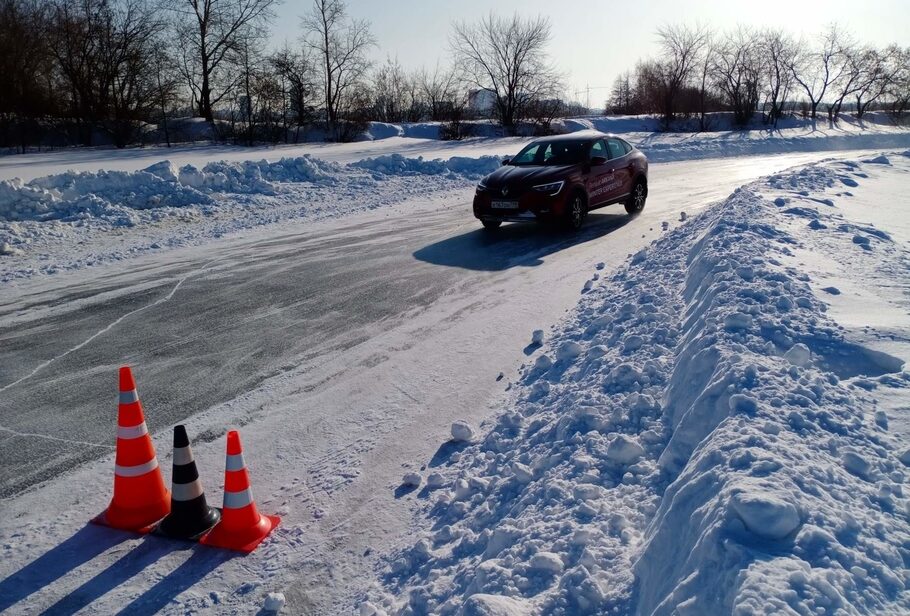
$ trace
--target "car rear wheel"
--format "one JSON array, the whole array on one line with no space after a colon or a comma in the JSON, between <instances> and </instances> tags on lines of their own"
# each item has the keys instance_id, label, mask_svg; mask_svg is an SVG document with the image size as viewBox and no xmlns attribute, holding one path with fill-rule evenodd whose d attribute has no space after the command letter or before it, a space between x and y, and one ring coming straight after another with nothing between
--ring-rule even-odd
<instances>
[{"instance_id":1,"label":"car rear wheel","mask_svg":"<svg viewBox=\"0 0 910 616\"><path fill-rule=\"evenodd\" d=\"M584 198L580 193L576 193L571 198L567 206L564 223L569 230L576 231L581 228L587 214L587 210Z\"/></svg>"},{"instance_id":2,"label":"car rear wheel","mask_svg":"<svg viewBox=\"0 0 910 616\"><path fill-rule=\"evenodd\" d=\"M624 205L627 213L634 216L640 213L644 208L647 195L647 186L644 180L639 179L635 184Z\"/></svg>"},{"instance_id":3,"label":"car rear wheel","mask_svg":"<svg viewBox=\"0 0 910 616\"><path fill-rule=\"evenodd\" d=\"M503 221L495 220L482 220L481 222L485 229L494 230L499 228Z\"/></svg>"}]
</instances>

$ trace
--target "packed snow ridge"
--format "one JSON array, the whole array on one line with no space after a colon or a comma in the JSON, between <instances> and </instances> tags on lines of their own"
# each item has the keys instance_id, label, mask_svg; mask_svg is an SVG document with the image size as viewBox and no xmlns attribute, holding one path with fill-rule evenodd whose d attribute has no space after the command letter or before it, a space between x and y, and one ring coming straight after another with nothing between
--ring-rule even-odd
<instances>
[{"instance_id":1,"label":"packed snow ridge","mask_svg":"<svg viewBox=\"0 0 910 616\"><path fill-rule=\"evenodd\" d=\"M483 176L500 165L499 159L491 156L476 158L455 157L448 160L427 160L392 154L345 165L320 160L307 155L271 163L266 161L220 162L209 163L201 169L189 164L175 170L169 161L163 161L137 172L109 171L75 173L68 172L37 179L27 183L20 180L0 181L0 221L26 221L73 220L90 217L123 217L123 225L131 225L129 211L214 203L213 194L279 194L281 183L339 184L350 168L370 170L375 175L460 175L474 178Z\"/></svg>"},{"instance_id":2,"label":"packed snow ridge","mask_svg":"<svg viewBox=\"0 0 910 616\"><path fill-rule=\"evenodd\" d=\"M524 370L510 404L487 433L429 469L435 480L426 488L428 529L414 545L389 557L381 585L367 595L360 614L733 614L906 613L910 610L910 501L906 492L910 454L892 433L871 392L877 387L910 388L910 378L897 358L850 343L813 291L807 276L792 265L793 253L820 237L832 249L862 258L866 251L850 239L857 233L870 239L873 249L908 264L906 251L871 226L858 231L843 220L825 195L865 176L859 167L877 162L815 165L776 175L737 190L730 198L655 241L643 255L583 295L577 310Z\"/></svg>"}]
</instances>

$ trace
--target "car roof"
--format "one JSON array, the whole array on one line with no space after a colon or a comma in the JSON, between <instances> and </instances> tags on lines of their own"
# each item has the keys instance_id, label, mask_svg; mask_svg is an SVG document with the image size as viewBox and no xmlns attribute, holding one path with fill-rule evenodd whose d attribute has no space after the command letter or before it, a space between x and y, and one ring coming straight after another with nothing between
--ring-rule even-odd
<instances>
[{"instance_id":1,"label":"car roof","mask_svg":"<svg viewBox=\"0 0 910 616\"><path fill-rule=\"evenodd\" d=\"M554 135L535 139L534 142L543 141L549 142L554 141L572 141L591 140L601 138L622 138L617 135L610 133L605 133L594 130L583 130L569 133Z\"/></svg>"}]
</instances>

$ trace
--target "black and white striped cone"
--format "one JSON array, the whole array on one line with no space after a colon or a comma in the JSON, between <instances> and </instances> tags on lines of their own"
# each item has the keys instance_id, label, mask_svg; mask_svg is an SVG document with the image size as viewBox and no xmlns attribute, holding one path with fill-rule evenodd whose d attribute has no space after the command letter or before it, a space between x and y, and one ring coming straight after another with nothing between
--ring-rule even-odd
<instances>
[{"instance_id":1,"label":"black and white striped cone","mask_svg":"<svg viewBox=\"0 0 910 616\"><path fill-rule=\"evenodd\" d=\"M170 513L159 525L155 532L171 537L186 539L195 539L209 530L219 522L221 515L219 509L208 506L197 470L186 431L182 424L174 427L174 444L171 507Z\"/></svg>"}]
</instances>

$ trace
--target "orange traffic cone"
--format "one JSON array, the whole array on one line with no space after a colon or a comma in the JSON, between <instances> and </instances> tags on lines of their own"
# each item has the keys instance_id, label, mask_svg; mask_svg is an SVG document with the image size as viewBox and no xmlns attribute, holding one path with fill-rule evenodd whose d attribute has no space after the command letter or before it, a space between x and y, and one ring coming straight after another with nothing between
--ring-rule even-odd
<instances>
[{"instance_id":1,"label":"orange traffic cone","mask_svg":"<svg viewBox=\"0 0 910 616\"><path fill-rule=\"evenodd\" d=\"M166 488L158 463L152 441L148 433L132 373L129 367L121 367L119 375L120 389L113 498L107 510L93 521L111 527L140 532L148 532L153 524L167 515L170 510L170 493Z\"/></svg>"},{"instance_id":2,"label":"orange traffic cone","mask_svg":"<svg viewBox=\"0 0 910 616\"><path fill-rule=\"evenodd\" d=\"M221 520L210 532L202 537L200 543L211 546L225 548L250 553L281 522L278 516L260 515L251 494L249 477L244 463L239 433L235 431L229 431L227 435L227 448L223 505Z\"/></svg>"}]
</instances>

